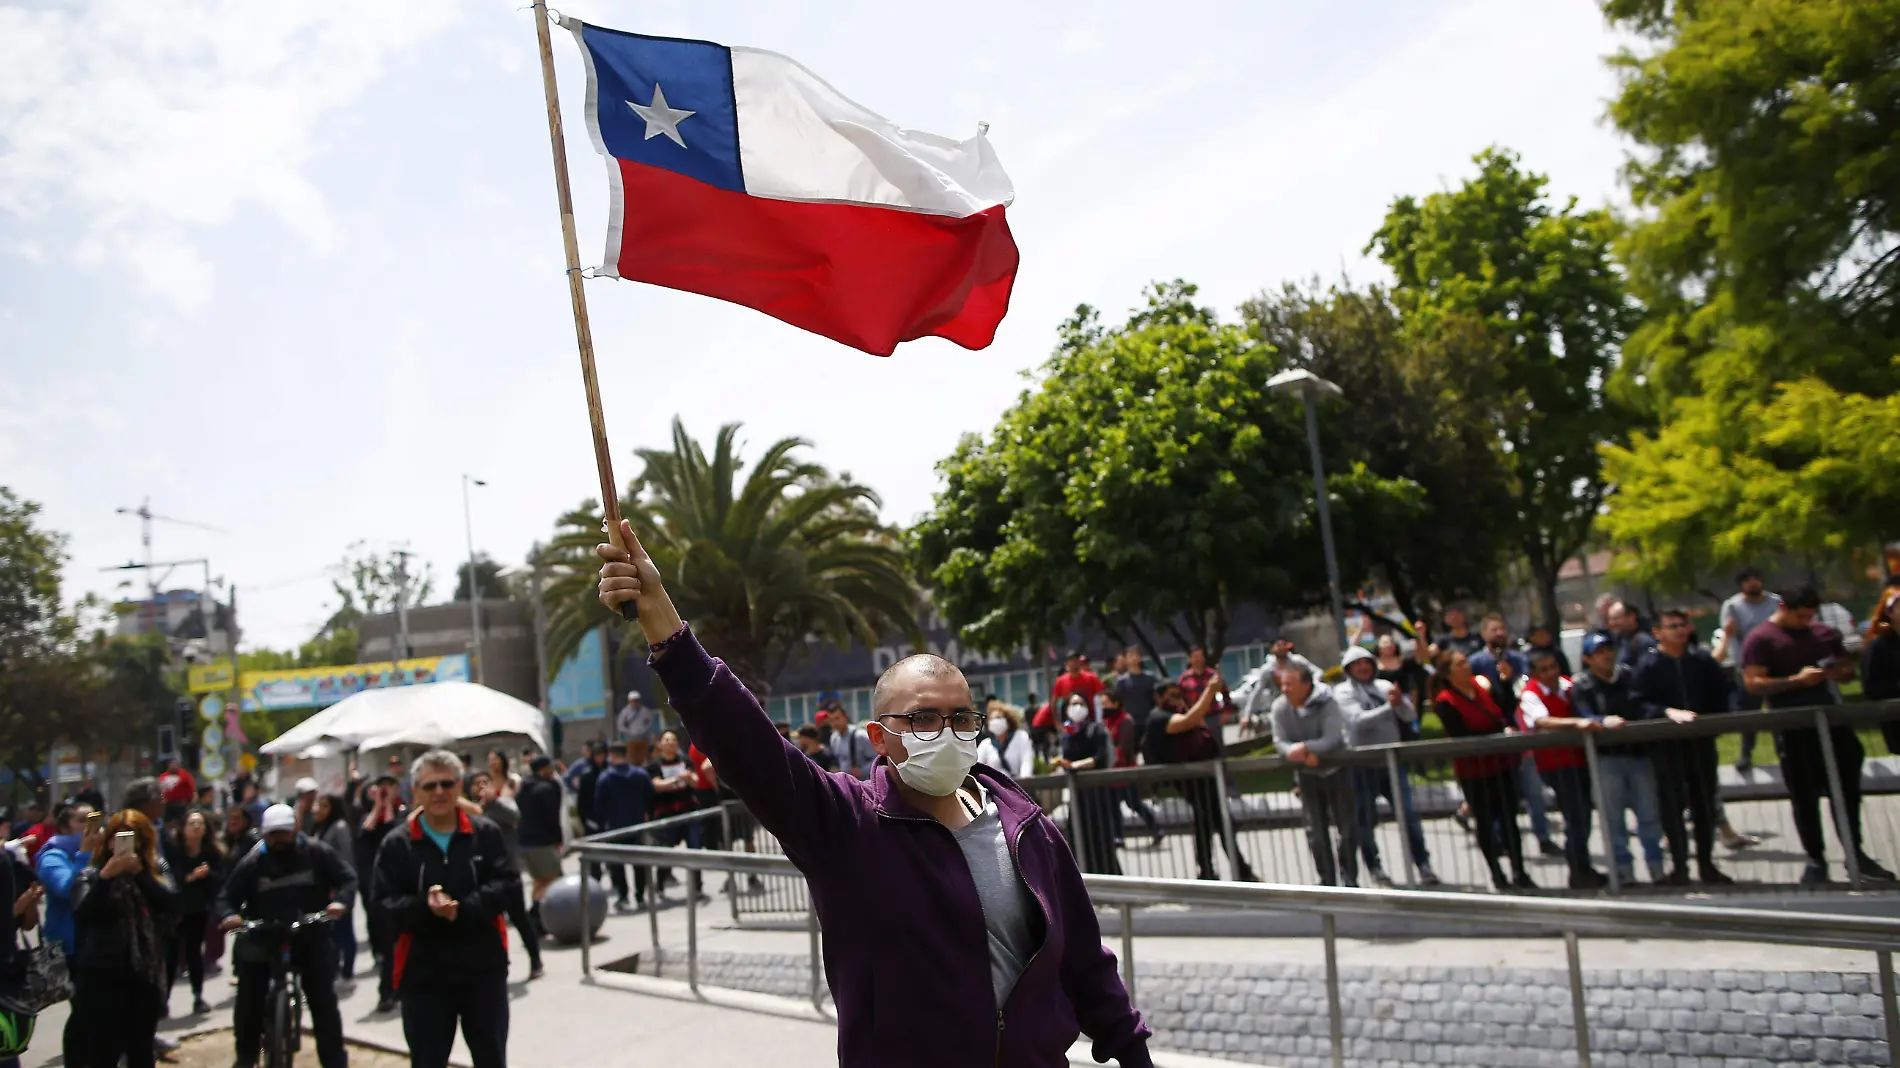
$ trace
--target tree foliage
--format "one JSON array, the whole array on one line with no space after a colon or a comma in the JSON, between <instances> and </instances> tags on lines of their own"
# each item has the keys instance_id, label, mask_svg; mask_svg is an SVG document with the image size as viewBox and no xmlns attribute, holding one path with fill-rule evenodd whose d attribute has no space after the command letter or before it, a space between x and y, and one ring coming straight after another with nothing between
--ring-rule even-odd
<instances>
[{"instance_id":1,"label":"tree foliage","mask_svg":"<svg viewBox=\"0 0 1900 1068\"><path fill-rule=\"evenodd\" d=\"M1603 8L1613 23L1648 39L1615 59L1623 83L1610 115L1639 146L1627 169L1634 199L1645 215L1621 247L1634 290L1651 314L1630 339L1614 389L1651 424L1627 446L1607 451L1608 470L1618 487L1603 527L1614 540L1638 550L1623 557L1629 576L1651 582L1689 582L1697 572L1790 551L1824 554L1892 536L1900 491L1888 476L1900 415L1889 399L1900 385L1894 338L1900 323L1900 37L1900 0L1608 0Z\"/></svg>"},{"instance_id":2,"label":"tree foliage","mask_svg":"<svg viewBox=\"0 0 1900 1068\"><path fill-rule=\"evenodd\" d=\"M1488 598L1496 587L1510 509L1505 474L1485 433L1490 420L1466 401L1456 376L1493 353L1488 337L1446 330L1429 339L1412 336L1386 289L1339 285L1323 291L1316 282L1305 286L1291 283L1243 304L1242 315L1252 335L1274 348L1285 365L1304 367L1340 386L1345 400L1330 406L1322 425L1329 468L1358 463L1380 476L1415 484L1422 495L1423 515L1396 515L1390 521L1358 524L1355 531L1370 535L1343 553L1371 564L1371 577L1384 581L1407 618L1417 618L1430 602ZM1459 347L1476 340L1479 358L1463 359Z\"/></svg>"},{"instance_id":3,"label":"tree foliage","mask_svg":"<svg viewBox=\"0 0 1900 1068\"><path fill-rule=\"evenodd\" d=\"M1558 618L1555 590L1557 571L1588 539L1605 492L1600 447L1622 441L1624 423L1602 389L1636 314L1610 255L1617 224L1606 210L1579 211L1574 199L1555 207L1546 195L1547 178L1521 169L1514 153L1492 148L1475 157L1479 173L1451 191L1396 199L1370 246L1396 274L1395 298L1417 338L1437 344L1466 413L1484 421L1485 433L1504 472L1509 510L1499 520L1539 586L1541 615L1552 623Z\"/></svg>"},{"instance_id":4,"label":"tree foliage","mask_svg":"<svg viewBox=\"0 0 1900 1068\"><path fill-rule=\"evenodd\" d=\"M969 435L939 467L946 483L931 513L911 531L915 557L943 613L975 645L998 650L1057 639L1076 622L1156 648L1156 627L1180 645L1204 644L1215 657L1224 648L1232 609L1242 601L1291 607L1324 602L1326 588L1303 418L1297 399L1268 393L1263 386L1281 364L1273 349L1195 303L1195 287L1179 281L1153 287L1125 324L1109 330L1087 305L1065 324L1037 387L1024 392L987 439ZM1335 467L1329 484L1346 582L1355 582L1370 567L1363 549L1383 530L1417 519L1423 495L1413 482L1380 478L1358 464Z\"/></svg>"},{"instance_id":5,"label":"tree foliage","mask_svg":"<svg viewBox=\"0 0 1900 1068\"><path fill-rule=\"evenodd\" d=\"M773 442L749 469L740 454L739 423L721 426L710 454L675 418L671 450L638 449L643 467L620 504L662 574L669 593L702 640L745 681L764 693L808 639L844 645L854 640L870 645L891 631L915 632L918 597L899 538L878 520L876 492L797 455L810 443L795 437ZM597 502L588 501L563 517L541 561L548 570L548 658L550 672L572 654L587 631L611 619L596 599L597 545L603 538Z\"/></svg>"},{"instance_id":6,"label":"tree foliage","mask_svg":"<svg viewBox=\"0 0 1900 1068\"><path fill-rule=\"evenodd\" d=\"M480 590L481 599L508 598L511 592L502 577L502 566L485 553L478 552L473 559L474 587ZM454 601L465 602L469 599L471 587L470 571L472 561L464 561L457 565L454 597Z\"/></svg>"}]
</instances>

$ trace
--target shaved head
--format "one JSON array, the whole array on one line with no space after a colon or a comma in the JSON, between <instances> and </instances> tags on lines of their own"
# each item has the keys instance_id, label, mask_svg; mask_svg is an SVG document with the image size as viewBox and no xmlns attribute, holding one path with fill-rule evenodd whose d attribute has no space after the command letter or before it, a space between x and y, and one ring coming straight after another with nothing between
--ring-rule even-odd
<instances>
[{"instance_id":1,"label":"shaved head","mask_svg":"<svg viewBox=\"0 0 1900 1068\"><path fill-rule=\"evenodd\" d=\"M943 657L928 653L918 653L898 661L885 671L876 684L873 701L873 717L880 717L894 710L888 706L919 688L927 686L935 688L937 684L950 684L960 686L965 692L964 704L968 703L967 684L957 666Z\"/></svg>"}]
</instances>

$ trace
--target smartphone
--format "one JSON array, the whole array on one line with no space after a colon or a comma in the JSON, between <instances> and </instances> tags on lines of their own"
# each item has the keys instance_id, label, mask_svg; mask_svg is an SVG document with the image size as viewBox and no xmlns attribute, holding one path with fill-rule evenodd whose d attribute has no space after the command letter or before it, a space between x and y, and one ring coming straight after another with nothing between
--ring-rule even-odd
<instances>
[{"instance_id":1,"label":"smartphone","mask_svg":"<svg viewBox=\"0 0 1900 1068\"><path fill-rule=\"evenodd\" d=\"M85 826L85 833L89 835L99 833L104 827L106 820L106 814L102 811L92 811L87 814Z\"/></svg>"},{"instance_id":2,"label":"smartphone","mask_svg":"<svg viewBox=\"0 0 1900 1068\"><path fill-rule=\"evenodd\" d=\"M115 857L127 856L133 854L135 847L135 834L131 831L120 831L115 834L112 846L112 852Z\"/></svg>"}]
</instances>

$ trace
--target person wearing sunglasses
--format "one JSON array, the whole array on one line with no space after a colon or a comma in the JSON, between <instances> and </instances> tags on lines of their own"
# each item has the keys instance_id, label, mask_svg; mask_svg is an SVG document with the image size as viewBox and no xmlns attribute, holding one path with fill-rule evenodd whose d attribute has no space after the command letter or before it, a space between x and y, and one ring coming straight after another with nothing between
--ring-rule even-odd
<instances>
[{"instance_id":1,"label":"person wearing sunglasses","mask_svg":"<svg viewBox=\"0 0 1900 1068\"><path fill-rule=\"evenodd\" d=\"M824 771L780 736L754 695L701 645L663 589L661 574L624 520L618 546L601 545L600 601L615 614L631 603L651 652L649 661L699 748L806 877L822 933L825 967L836 1010L840 1068L901 1064L911 1068L962 1068L975 1064L1063 1066L1078 1031L1091 1037L1096 1060L1149 1068L1149 1029L1130 1003L1067 842L1029 794L1007 776L975 761L987 720L956 664L929 653L902 658L885 671L875 687L868 735L877 755L865 779Z\"/></svg>"},{"instance_id":2,"label":"person wearing sunglasses","mask_svg":"<svg viewBox=\"0 0 1900 1068\"><path fill-rule=\"evenodd\" d=\"M504 921L512 894L519 894L520 876L500 829L487 818L467 812L460 804L466 767L451 751L436 749L417 757L410 776L415 806L404 826L387 835L379 851L374 874L374 899L397 933L394 979L412 1068L447 1068L458 1022L475 1068L504 1068L509 1025L508 958Z\"/></svg>"},{"instance_id":3,"label":"person wearing sunglasses","mask_svg":"<svg viewBox=\"0 0 1900 1068\"><path fill-rule=\"evenodd\" d=\"M323 842L298 831L298 815L291 805L275 804L263 811L261 848L253 848L233 865L218 893L215 906L225 932L234 931L247 920L288 923L310 913L325 912L334 919L344 918L357 890L357 877L349 862ZM291 951L311 1014L321 1068L345 1068L348 1060L335 988L337 961L331 934L318 925L299 930L292 938ZM276 945L270 933L240 935L231 952L239 988L233 1018L237 1068L251 1068L258 1063L272 960Z\"/></svg>"}]
</instances>

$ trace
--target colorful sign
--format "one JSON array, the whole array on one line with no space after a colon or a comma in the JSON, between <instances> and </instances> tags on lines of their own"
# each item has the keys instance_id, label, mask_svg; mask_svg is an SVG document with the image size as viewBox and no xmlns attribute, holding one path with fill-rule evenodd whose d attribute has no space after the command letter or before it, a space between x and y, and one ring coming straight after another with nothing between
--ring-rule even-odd
<instances>
[{"instance_id":1,"label":"colorful sign","mask_svg":"<svg viewBox=\"0 0 1900 1068\"><path fill-rule=\"evenodd\" d=\"M310 708L323 708L367 689L451 681L467 681L470 675L467 654L452 655L321 668L242 672L239 679L244 711Z\"/></svg>"},{"instance_id":2,"label":"colorful sign","mask_svg":"<svg viewBox=\"0 0 1900 1068\"><path fill-rule=\"evenodd\" d=\"M607 715L607 700L604 681L604 645L602 628L596 628L586 633L575 653L564 662L548 688L549 713L562 723L601 719Z\"/></svg>"},{"instance_id":3,"label":"colorful sign","mask_svg":"<svg viewBox=\"0 0 1900 1068\"><path fill-rule=\"evenodd\" d=\"M218 750L224 745L224 733L221 727L214 723L204 727L201 736L202 746L208 750Z\"/></svg>"},{"instance_id":4,"label":"colorful sign","mask_svg":"<svg viewBox=\"0 0 1900 1068\"><path fill-rule=\"evenodd\" d=\"M233 686L232 666L229 661L221 661L210 665L194 665L188 669L188 689L192 694L207 693L217 691L227 691Z\"/></svg>"},{"instance_id":5,"label":"colorful sign","mask_svg":"<svg viewBox=\"0 0 1900 1068\"><path fill-rule=\"evenodd\" d=\"M202 754L200 765L200 775L207 780L215 780L220 778L224 775L226 768L224 757L218 752L213 749Z\"/></svg>"}]
</instances>

